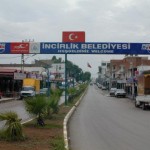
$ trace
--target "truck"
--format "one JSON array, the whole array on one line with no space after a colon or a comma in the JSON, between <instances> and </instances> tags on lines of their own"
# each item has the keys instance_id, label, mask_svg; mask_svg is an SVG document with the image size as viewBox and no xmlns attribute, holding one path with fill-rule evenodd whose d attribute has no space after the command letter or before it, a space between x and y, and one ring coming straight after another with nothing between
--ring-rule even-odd
<instances>
[{"instance_id":1,"label":"truck","mask_svg":"<svg viewBox=\"0 0 150 150\"><path fill-rule=\"evenodd\" d=\"M135 99L135 107L142 107L143 110L145 110L148 105L149 107L150 103L150 73L143 72L143 74L139 75L137 78L138 83L137 88L137 95Z\"/></svg>"},{"instance_id":2,"label":"truck","mask_svg":"<svg viewBox=\"0 0 150 150\"><path fill-rule=\"evenodd\" d=\"M40 80L35 79L31 78L27 78L23 79L23 84L22 89L20 95L20 99L24 98L25 97L32 97L36 95L37 94L39 94L40 90Z\"/></svg>"}]
</instances>

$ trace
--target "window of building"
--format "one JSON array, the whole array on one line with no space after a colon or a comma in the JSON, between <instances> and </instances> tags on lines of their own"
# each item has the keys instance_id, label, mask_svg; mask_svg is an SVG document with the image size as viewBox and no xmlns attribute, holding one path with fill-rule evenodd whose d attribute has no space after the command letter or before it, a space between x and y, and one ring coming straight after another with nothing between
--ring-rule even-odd
<instances>
[{"instance_id":1,"label":"window of building","mask_svg":"<svg viewBox=\"0 0 150 150\"><path fill-rule=\"evenodd\" d=\"M106 66L106 63L102 63L102 66Z\"/></svg>"}]
</instances>

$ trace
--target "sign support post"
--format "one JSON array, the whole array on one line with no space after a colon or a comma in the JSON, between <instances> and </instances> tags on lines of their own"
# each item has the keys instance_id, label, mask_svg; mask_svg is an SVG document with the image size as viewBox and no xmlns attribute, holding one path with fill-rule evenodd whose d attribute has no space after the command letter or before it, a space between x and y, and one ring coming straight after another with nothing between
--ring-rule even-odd
<instances>
[{"instance_id":1,"label":"sign support post","mask_svg":"<svg viewBox=\"0 0 150 150\"><path fill-rule=\"evenodd\" d=\"M67 54L65 54L65 105L69 104L68 103L67 96Z\"/></svg>"}]
</instances>

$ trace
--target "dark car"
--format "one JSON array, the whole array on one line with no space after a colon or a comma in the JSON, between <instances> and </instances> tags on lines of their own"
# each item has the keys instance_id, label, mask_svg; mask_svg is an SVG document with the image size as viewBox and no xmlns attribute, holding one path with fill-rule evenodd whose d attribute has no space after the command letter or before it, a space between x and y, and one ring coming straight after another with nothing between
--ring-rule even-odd
<instances>
[{"instance_id":1,"label":"dark car","mask_svg":"<svg viewBox=\"0 0 150 150\"><path fill-rule=\"evenodd\" d=\"M2 93L0 91L0 100L2 97Z\"/></svg>"},{"instance_id":2,"label":"dark car","mask_svg":"<svg viewBox=\"0 0 150 150\"><path fill-rule=\"evenodd\" d=\"M115 96L118 97L126 97L126 93L124 89L117 89L115 92Z\"/></svg>"}]
</instances>

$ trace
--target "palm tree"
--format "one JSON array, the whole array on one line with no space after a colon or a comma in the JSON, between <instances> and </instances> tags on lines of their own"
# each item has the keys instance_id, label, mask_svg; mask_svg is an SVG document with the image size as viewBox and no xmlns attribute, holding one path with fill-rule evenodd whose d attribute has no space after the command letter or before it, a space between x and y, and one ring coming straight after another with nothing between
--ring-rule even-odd
<instances>
[{"instance_id":1,"label":"palm tree","mask_svg":"<svg viewBox=\"0 0 150 150\"><path fill-rule=\"evenodd\" d=\"M0 116L0 121L4 121L4 120L6 121L5 125L6 129L4 131L4 135L7 140L23 140L24 138L22 129L21 120L23 119L19 119L17 113L15 112L10 111L10 112L1 113Z\"/></svg>"},{"instance_id":2,"label":"palm tree","mask_svg":"<svg viewBox=\"0 0 150 150\"><path fill-rule=\"evenodd\" d=\"M33 98L30 98L26 100L25 101L25 105L26 109L29 113L34 114L37 118L37 124L41 126L45 125L44 124L43 115L45 114L46 108L47 103L46 102L45 96L41 95L38 95Z\"/></svg>"},{"instance_id":3,"label":"palm tree","mask_svg":"<svg viewBox=\"0 0 150 150\"><path fill-rule=\"evenodd\" d=\"M58 104L60 97L62 93L62 90L58 89L53 90L51 89L50 99L49 97L47 100L47 116L50 120L52 118L52 114L55 113L55 114L58 113L59 109L59 105Z\"/></svg>"}]
</instances>

